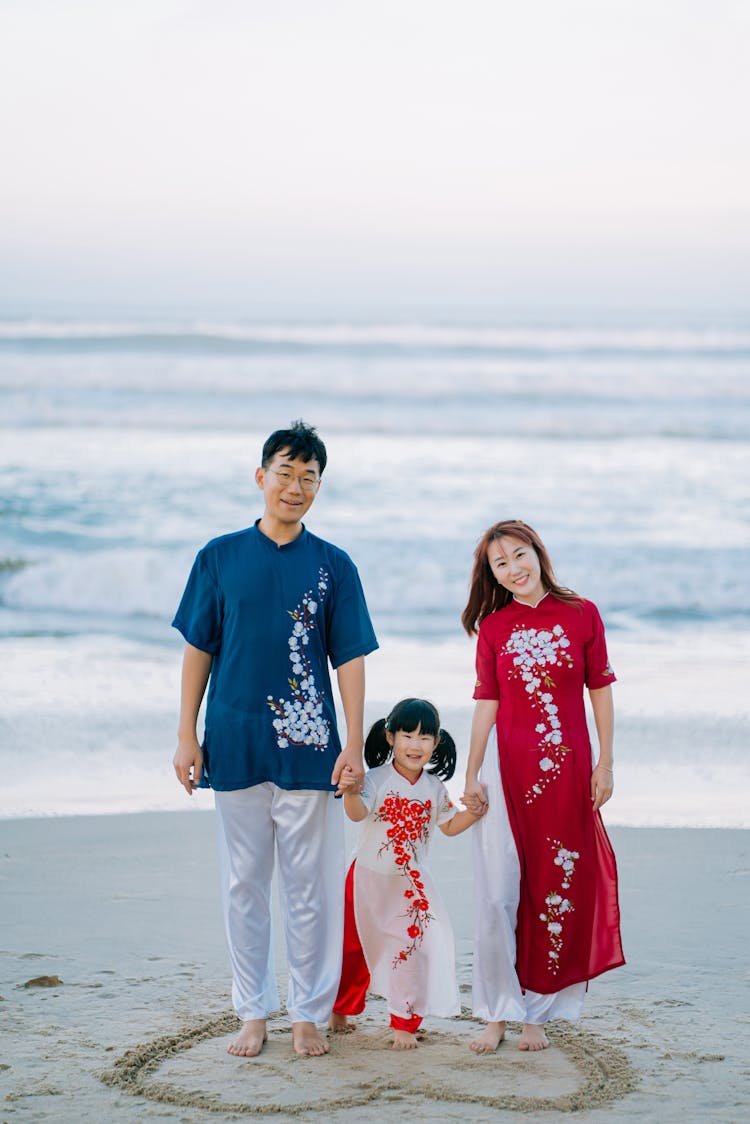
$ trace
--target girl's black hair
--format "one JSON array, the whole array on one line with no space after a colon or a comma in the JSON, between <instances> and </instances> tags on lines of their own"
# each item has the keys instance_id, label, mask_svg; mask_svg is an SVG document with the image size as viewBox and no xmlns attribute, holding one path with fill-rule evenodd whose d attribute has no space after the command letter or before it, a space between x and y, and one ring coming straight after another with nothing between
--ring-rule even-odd
<instances>
[{"instance_id":1,"label":"girl's black hair","mask_svg":"<svg viewBox=\"0 0 750 1124\"><path fill-rule=\"evenodd\" d=\"M387 739L386 732L394 734L400 731L411 732L418 730L439 739L428 765L428 771L446 781L453 776L456 765L456 747L452 736L440 726L438 710L427 700L415 698L405 698L394 706L387 718L378 720L369 731L365 743L364 757L369 769L386 763L392 757L392 748Z\"/></svg>"}]
</instances>

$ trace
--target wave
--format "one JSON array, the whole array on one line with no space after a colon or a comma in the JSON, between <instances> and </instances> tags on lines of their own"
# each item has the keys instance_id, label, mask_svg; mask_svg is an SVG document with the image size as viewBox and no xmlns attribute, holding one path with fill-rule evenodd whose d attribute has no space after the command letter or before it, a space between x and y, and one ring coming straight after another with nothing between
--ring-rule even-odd
<instances>
[{"instance_id":1,"label":"wave","mask_svg":"<svg viewBox=\"0 0 750 1124\"><path fill-rule=\"evenodd\" d=\"M553 354L670 356L689 355L750 357L750 332L740 329L687 328L675 329L634 328L630 329L585 328L465 327L434 324L358 324L346 323L290 324L194 321L190 322L97 322L37 320L0 320L0 348L34 350L169 351L187 353L248 354L268 352L311 351L378 354L406 352L413 354L540 356Z\"/></svg>"},{"instance_id":2,"label":"wave","mask_svg":"<svg viewBox=\"0 0 750 1124\"><path fill-rule=\"evenodd\" d=\"M174 613L194 556L194 547L118 548L86 552L58 551L49 557L15 563L0 575L0 607L22 616L26 630L32 627L32 618L52 615L64 630L85 632L94 620L113 623L115 630L126 623L141 620L149 633L155 621L162 621L165 632ZM614 630L653 625L671 630L748 618L750 610L739 603L738 579L735 570L723 572L708 589L687 583L676 552L664 559L651 551L645 572L630 573L625 565L616 566L605 551L591 561L591 572L583 574L582 588L587 588ZM380 631L396 637L455 636L465 598L466 574L463 567L436 562L419 561L419 583L412 582L413 559L389 570L369 552L364 542L355 548L370 609ZM737 567L745 572L747 551L737 551ZM603 567L612 577L610 592L599 576Z\"/></svg>"}]
</instances>

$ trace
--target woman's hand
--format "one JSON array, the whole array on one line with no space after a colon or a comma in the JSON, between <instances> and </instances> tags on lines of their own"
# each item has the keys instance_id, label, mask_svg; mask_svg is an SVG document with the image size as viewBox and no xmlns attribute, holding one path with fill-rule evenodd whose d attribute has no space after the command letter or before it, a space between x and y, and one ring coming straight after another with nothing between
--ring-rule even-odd
<instances>
[{"instance_id":1,"label":"woman's hand","mask_svg":"<svg viewBox=\"0 0 750 1124\"><path fill-rule=\"evenodd\" d=\"M598 811L604 803L610 799L613 793L614 781L613 770L598 764L592 771L591 780L591 799L594 812Z\"/></svg>"},{"instance_id":2,"label":"woman's hand","mask_svg":"<svg viewBox=\"0 0 750 1124\"><path fill-rule=\"evenodd\" d=\"M484 815L488 807L488 802L485 790L478 780L466 778L465 790L461 798L466 810L477 816Z\"/></svg>"}]
</instances>

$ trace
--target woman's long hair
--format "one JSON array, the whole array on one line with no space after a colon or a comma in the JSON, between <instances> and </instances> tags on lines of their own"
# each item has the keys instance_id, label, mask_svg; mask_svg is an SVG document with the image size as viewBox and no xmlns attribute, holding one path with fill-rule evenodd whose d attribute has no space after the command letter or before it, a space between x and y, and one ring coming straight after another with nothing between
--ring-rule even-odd
<instances>
[{"instance_id":1,"label":"woman's long hair","mask_svg":"<svg viewBox=\"0 0 750 1124\"><path fill-rule=\"evenodd\" d=\"M405 698L395 705L387 718L380 719L372 726L365 740L364 759L370 769L386 763L392 757L392 748L387 739L386 731L394 735L399 731L412 732L419 729L421 733L430 735L438 740L428 766L428 771L447 781L453 776L456 765L456 748L454 740L448 732L440 727L440 719L437 709L427 700L416 698Z\"/></svg>"},{"instance_id":2,"label":"woman's long hair","mask_svg":"<svg viewBox=\"0 0 750 1124\"><path fill-rule=\"evenodd\" d=\"M491 543L507 536L515 537L533 548L539 560L541 573L541 581L545 590L560 600L568 602L582 601L580 596L573 591L558 584L548 553L537 533L529 526L520 520L504 520L490 527L480 539L475 552L473 569L470 583L469 598L461 617L462 625L470 637L476 634L483 619L508 604L513 598L512 594L498 583L490 567L487 554Z\"/></svg>"}]
</instances>

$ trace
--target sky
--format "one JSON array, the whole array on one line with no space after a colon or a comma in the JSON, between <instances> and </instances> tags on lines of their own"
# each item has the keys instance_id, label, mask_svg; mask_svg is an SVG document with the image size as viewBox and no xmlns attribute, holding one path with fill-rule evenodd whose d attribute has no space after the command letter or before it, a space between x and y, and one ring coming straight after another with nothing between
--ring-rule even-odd
<instances>
[{"instance_id":1,"label":"sky","mask_svg":"<svg viewBox=\"0 0 750 1124\"><path fill-rule=\"evenodd\" d=\"M65 306L223 307L289 316L306 311L333 316L384 309L440 313L529 306L746 309L750 280L750 5L743 0L366 0L0 0L0 316Z\"/></svg>"}]
</instances>

